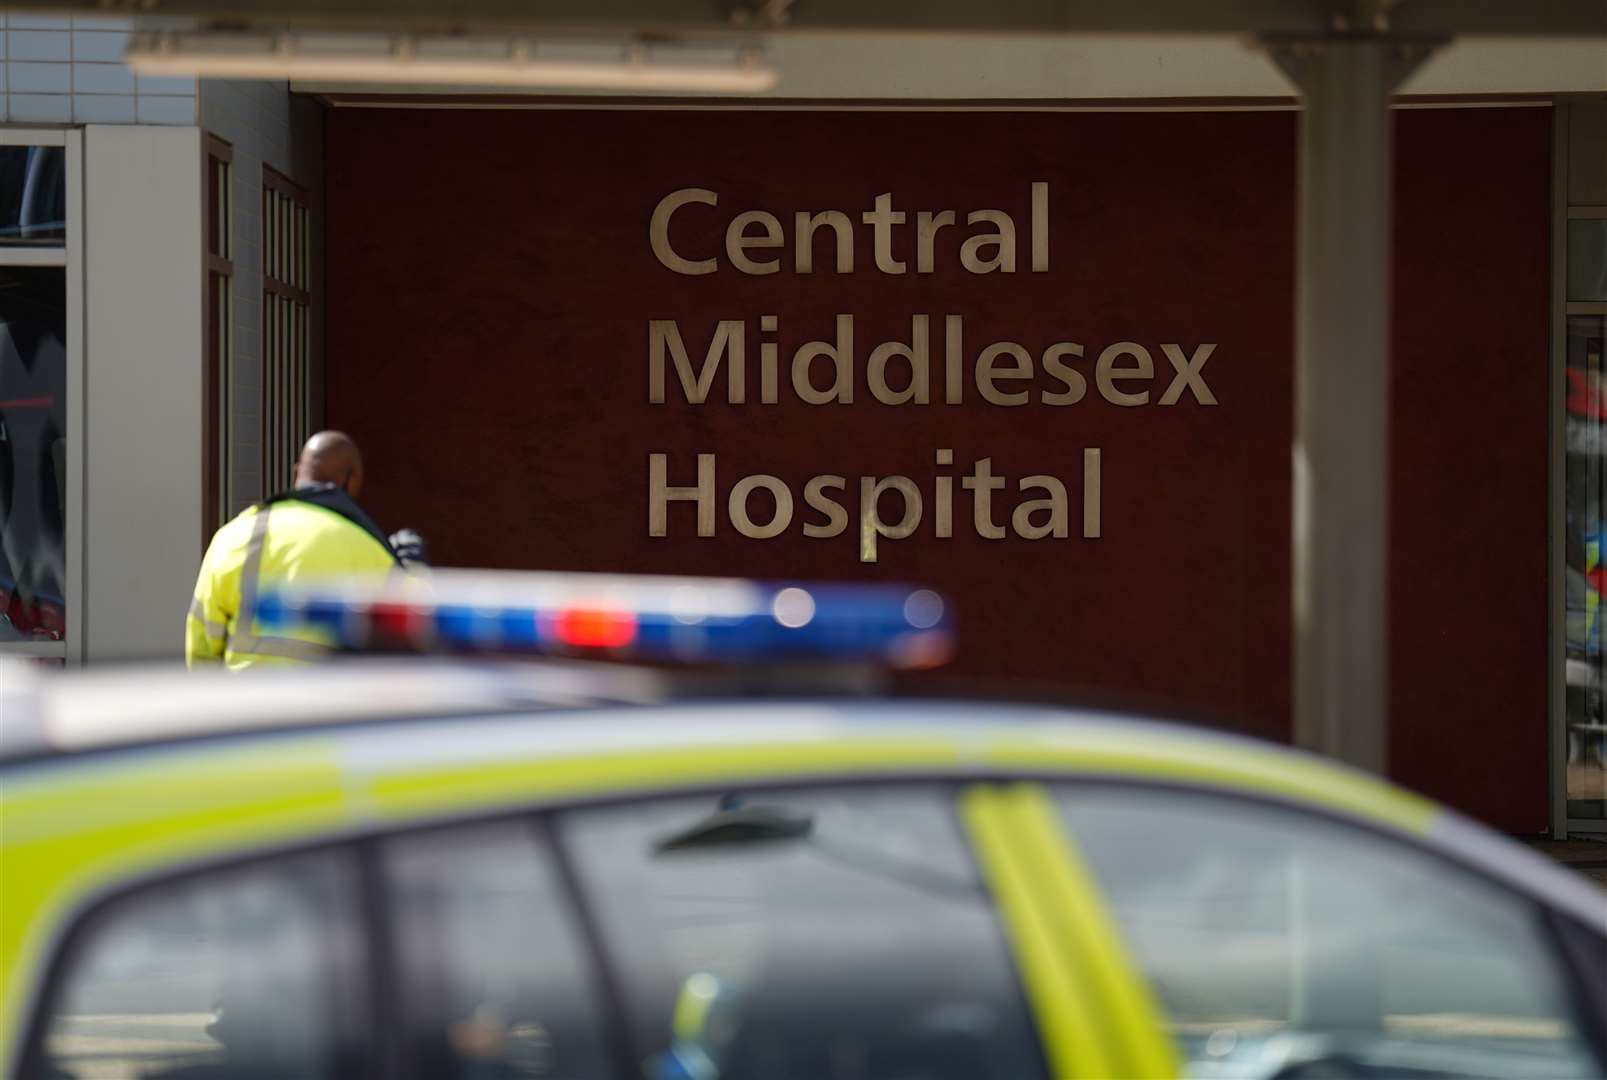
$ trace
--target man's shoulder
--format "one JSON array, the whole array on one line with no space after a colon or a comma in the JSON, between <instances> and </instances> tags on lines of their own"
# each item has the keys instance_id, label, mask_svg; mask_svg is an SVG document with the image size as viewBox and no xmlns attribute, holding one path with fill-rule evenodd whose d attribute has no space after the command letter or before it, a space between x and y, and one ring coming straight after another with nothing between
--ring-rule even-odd
<instances>
[{"instance_id":1,"label":"man's shoulder","mask_svg":"<svg viewBox=\"0 0 1607 1080\"><path fill-rule=\"evenodd\" d=\"M214 546L222 545L243 544L248 538L260 508L257 504L246 508L219 528L215 534L212 542Z\"/></svg>"},{"instance_id":2,"label":"man's shoulder","mask_svg":"<svg viewBox=\"0 0 1607 1080\"><path fill-rule=\"evenodd\" d=\"M319 501L301 499L292 497L273 502L268 508L274 520L282 519L295 521L298 527L322 530L354 531L367 534L369 531L338 508Z\"/></svg>"},{"instance_id":3,"label":"man's shoulder","mask_svg":"<svg viewBox=\"0 0 1607 1080\"><path fill-rule=\"evenodd\" d=\"M310 545L324 550L326 555L333 551L340 552L339 558L358 565L394 566L397 560L387 541L372 530L325 503L296 499L275 502L268 508L272 516L267 534L270 547L277 548L279 543L304 551ZM284 528L277 524L283 518Z\"/></svg>"},{"instance_id":4,"label":"man's shoulder","mask_svg":"<svg viewBox=\"0 0 1607 1080\"><path fill-rule=\"evenodd\" d=\"M270 509L292 508L301 515L321 516L326 527L351 530L368 538L386 558L394 561L394 554L386 536L350 495L332 484L300 488L276 497L268 504Z\"/></svg>"},{"instance_id":5,"label":"man's shoulder","mask_svg":"<svg viewBox=\"0 0 1607 1080\"><path fill-rule=\"evenodd\" d=\"M223 525L214 534L205 553L205 566L216 572L226 568L230 561L237 560L248 545L259 507L254 505L245 509Z\"/></svg>"}]
</instances>

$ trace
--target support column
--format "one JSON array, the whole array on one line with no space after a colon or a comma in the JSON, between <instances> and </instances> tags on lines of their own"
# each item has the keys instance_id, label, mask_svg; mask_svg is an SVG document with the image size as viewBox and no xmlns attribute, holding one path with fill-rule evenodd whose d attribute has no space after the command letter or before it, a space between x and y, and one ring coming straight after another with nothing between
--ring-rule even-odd
<instances>
[{"instance_id":1,"label":"support column","mask_svg":"<svg viewBox=\"0 0 1607 1080\"><path fill-rule=\"evenodd\" d=\"M1299 90L1303 105L1301 122L1295 439L1293 449L1294 734L1296 743L1381 775L1386 767L1388 703L1387 660L1387 535L1392 157L1390 99L1395 88L1435 47L1372 36L1344 36L1322 39L1266 42L1272 57Z\"/></svg>"}]
</instances>

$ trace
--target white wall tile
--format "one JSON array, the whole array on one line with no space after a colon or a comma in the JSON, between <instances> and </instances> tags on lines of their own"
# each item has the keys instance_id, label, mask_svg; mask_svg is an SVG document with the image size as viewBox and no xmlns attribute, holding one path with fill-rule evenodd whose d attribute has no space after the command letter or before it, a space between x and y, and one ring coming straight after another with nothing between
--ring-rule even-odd
<instances>
[{"instance_id":1,"label":"white wall tile","mask_svg":"<svg viewBox=\"0 0 1607 1080\"><path fill-rule=\"evenodd\" d=\"M197 123L196 98L180 96L161 97L140 95L137 100L137 120L143 124L178 125L192 125Z\"/></svg>"},{"instance_id":2,"label":"white wall tile","mask_svg":"<svg viewBox=\"0 0 1607 1080\"><path fill-rule=\"evenodd\" d=\"M73 31L72 37L73 58L78 61L122 62L130 35L126 32L96 31Z\"/></svg>"},{"instance_id":3,"label":"white wall tile","mask_svg":"<svg viewBox=\"0 0 1607 1080\"><path fill-rule=\"evenodd\" d=\"M66 93L71 91L71 64L63 63L8 62L8 91L20 93Z\"/></svg>"},{"instance_id":4,"label":"white wall tile","mask_svg":"<svg viewBox=\"0 0 1607 1080\"><path fill-rule=\"evenodd\" d=\"M71 122L71 98L67 95L10 94L9 119L16 122Z\"/></svg>"},{"instance_id":5,"label":"white wall tile","mask_svg":"<svg viewBox=\"0 0 1607 1080\"><path fill-rule=\"evenodd\" d=\"M72 66L73 89L75 93L108 94L133 94L136 85L134 74L125 65L109 63L76 63Z\"/></svg>"},{"instance_id":6,"label":"white wall tile","mask_svg":"<svg viewBox=\"0 0 1607 1080\"><path fill-rule=\"evenodd\" d=\"M65 30L70 28L70 18L66 16L49 16L34 14L13 12L9 16L8 26L12 29Z\"/></svg>"},{"instance_id":7,"label":"white wall tile","mask_svg":"<svg viewBox=\"0 0 1607 1080\"><path fill-rule=\"evenodd\" d=\"M21 31L8 28L8 59L12 61L65 61L72 58L72 37L68 31Z\"/></svg>"},{"instance_id":8,"label":"white wall tile","mask_svg":"<svg viewBox=\"0 0 1607 1080\"><path fill-rule=\"evenodd\" d=\"M130 94L75 94L73 98L73 120L78 123L133 124L136 119L135 98Z\"/></svg>"},{"instance_id":9,"label":"white wall tile","mask_svg":"<svg viewBox=\"0 0 1607 1080\"><path fill-rule=\"evenodd\" d=\"M126 17L73 15L72 20L73 29L80 30L122 31L127 32L133 29L133 19Z\"/></svg>"},{"instance_id":10,"label":"white wall tile","mask_svg":"<svg viewBox=\"0 0 1607 1080\"><path fill-rule=\"evenodd\" d=\"M139 75L137 79L137 90L139 94L176 95L196 95L197 85L195 78Z\"/></svg>"},{"instance_id":11,"label":"white wall tile","mask_svg":"<svg viewBox=\"0 0 1607 1080\"><path fill-rule=\"evenodd\" d=\"M7 40L8 36L5 32L0 32L0 61L6 60L7 55Z\"/></svg>"}]
</instances>

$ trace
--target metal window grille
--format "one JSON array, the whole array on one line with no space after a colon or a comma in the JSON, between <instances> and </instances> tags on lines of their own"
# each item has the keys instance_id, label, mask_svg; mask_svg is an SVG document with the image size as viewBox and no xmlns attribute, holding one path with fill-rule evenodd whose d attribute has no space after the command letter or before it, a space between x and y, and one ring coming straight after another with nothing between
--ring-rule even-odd
<instances>
[{"instance_id":1,"label":"metal window grille","mask_svg":"<svg viewBox=\"0 0 1607 1080\"><path fill-rule=\"evenodd\" d=\"M207 195L205 303L206 364L204 374L205 410L203 440L204 499L203 532L208 535L233 511L233 337L234 325L232 297L234 267L233 250L232 150L226 142L208 135L204 160L204 189Z\"/></svg>"},{"instance_id":2,"label":"metal window grille","mask_svg":"<svg viewBox=\"0 0 1607 1080\"><path fill-rule=\"evenodd\" d=\"M271 168L264 167L262 205L263 296L262 301L262 439L264 489L269 494L291 486L296 455L310 433L311 317L310 253L311 213L306 191Z\"/></svg>"}]
</instances>

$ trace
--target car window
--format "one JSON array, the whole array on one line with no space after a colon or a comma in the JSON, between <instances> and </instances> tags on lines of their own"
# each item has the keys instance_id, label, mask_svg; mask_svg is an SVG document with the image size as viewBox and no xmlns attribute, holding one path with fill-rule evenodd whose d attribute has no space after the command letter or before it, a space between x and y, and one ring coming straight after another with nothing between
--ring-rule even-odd
<instances>
[{"instance_id":1,"label":"car window","mask_svg":"<svg viewBox=\"0 0 1607 1080\"><path fill-rule=\"evenodd\" d=\"M957 825L950 792L924 786L776 792L689 797L565 813L559 825L622 982L635 1050L651 1080L682 1077L783 1080L980 1080L1043 1077L1044 1064L997 917Z\"/></svg>"},{"instance_id":2,"label":"car window","mask_svg":"<svg viewBox=\"0 0 1607 1080\"><path fill-rule=\"evenodd\" d=\"M1336 822L1246 800L1163 789L1065 785L1056 796L1076 846L1103 889L1128 944L1169 1015L1180 1046L1196 1075L1261 1077L1305 1063L1311 1075L1532 1077L1599 1076L1599 1067L1579 1034L1577 1005L1536 905L1416 848Z\"/></svg>"},{"instance_id":3,"label":"car window","mask_svg":"<svg viewBox=\"0 0 1607 1080\"><path fill-rule=\"evenodd\" d=\"M510 821L446 829L387 841L383 850L395 925L401 1008L407 1039L404 1058L411 1075L432 1080L486 1080L527 1077L582 1078L610 1076L599 1021L599 1000L580 932L546 852L529 821Z\"/></svg>"},{"instance_id":4,"label":"car window","mask_svg":"<svg viewBox=\"0 0 1607 1080\"><path fill-rule=\"evenodd\" d=\"M157 885L114 901L90 918L67 957L32 1074L39 1077L120 1080L243 1080L334 1078L359 1074L364 1066L361 963L353 874L342 855L326 852L277 859Z\"/></svg>"}]
</instances>

